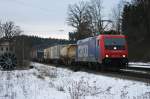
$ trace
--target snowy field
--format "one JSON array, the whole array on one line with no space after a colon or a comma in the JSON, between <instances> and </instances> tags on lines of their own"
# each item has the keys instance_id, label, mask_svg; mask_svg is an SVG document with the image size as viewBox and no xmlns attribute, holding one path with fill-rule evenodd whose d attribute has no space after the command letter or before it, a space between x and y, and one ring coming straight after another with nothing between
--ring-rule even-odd
<instances>
[{"instance_id":1,"label":"snowy field","mask_svg":"<svg viewBox=\"0 0 150 99\"><path fill-rule=\"evenodd\" d=\"M150 84L136 81L132 81L118 78L114 78L102 75L97 75L84 72L74 72L70 70L48 66L37 63L32 63L35 67L34 69L19 71L18 70L14 71L0 71L0 99L150 99Z\"/></svg>"}]
</instances>

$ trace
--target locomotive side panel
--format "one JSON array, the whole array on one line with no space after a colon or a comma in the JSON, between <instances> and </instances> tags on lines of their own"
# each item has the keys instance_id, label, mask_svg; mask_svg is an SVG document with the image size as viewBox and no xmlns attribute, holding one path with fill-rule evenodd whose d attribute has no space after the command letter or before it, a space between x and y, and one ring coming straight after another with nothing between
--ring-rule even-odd
<instances>
[{"instance_id":1,"label":"locomotive side panel","mask_svg":"<svg viewBox=\"0 0 150 99\"><path fill-rule=\"evenodd\" d=\"M88 43L88 53L89 57L88 55L88 61L91 62L97 62L97 51L99 51L95 49L97 49L96 42L96 38L94 36L92 39L91 37Z\"/></svg>"},{"instance_id":2,"label":"locomotive side panel","mask_svg":"<svg viewBox=\"0 0 150 99\"><path fill-rule=\"evenodd\" d=\"M96 52L97 54L96 50L97 52L96 47L96 37L92 37L82 40L78 41L77 44L77 54L76 61L91 62L96 62L97 61L96 58Z\"/></svg>"}]
</instances>

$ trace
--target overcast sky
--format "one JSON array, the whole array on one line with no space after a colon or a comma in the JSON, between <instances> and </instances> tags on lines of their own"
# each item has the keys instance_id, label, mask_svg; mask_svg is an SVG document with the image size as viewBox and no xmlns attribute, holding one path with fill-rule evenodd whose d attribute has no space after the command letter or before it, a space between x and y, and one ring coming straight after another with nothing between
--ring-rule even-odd
<instances>
[{"instance_id":1,"label":"overcast sky","mask_svg":"<svg viewBox=\"0 0 150 99\"><path fill-rule=\"evenodd\" d=\"M67 25L66 21L68 5L71 4L77 3L82 0L79 0L0 0L0 19L2 22L7 21L14 21L16 25L19 25L24 32L25 34L36 35L43 37L64 38L68 38L68 32L73 30L73 28ZM105 17L108 17L110 14L112 10L111 9L118 4L120 0L103 0L104 14ZM84 1L89 1L87 0L83 0ZM60 31L60 30L64 30L65 31Z\"/></svg>"}]
</instances>

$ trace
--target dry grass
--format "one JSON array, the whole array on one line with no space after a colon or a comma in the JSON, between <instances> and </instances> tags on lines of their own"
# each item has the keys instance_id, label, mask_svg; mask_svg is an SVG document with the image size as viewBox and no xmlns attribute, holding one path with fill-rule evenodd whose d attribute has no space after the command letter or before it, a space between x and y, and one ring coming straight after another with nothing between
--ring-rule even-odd
<instances>
[{"instance_id":1,"label":"dry grass","mask_svg":"<svg viewBox=\"0 0 150 99\"><path fill-rule=\"evenodd\" d=\"M101 92L100 89L102 88L97 88L95 84L95 86L91 86L88 81L81 78L79 81L74 81L70 84L72 85L68 87L69 92L71 99L85 99L85 96L92 95L96 95L100 93Z\"/></svg>"},{"instance_id":2,"label":"dry grass","mask_svg":"<svg viewBox=\"0 0 150 99\"><path fill-rule=\"evenodd\" d=\"M34 74L37 75L38 78L44 79L46 77L52 78L56 78L57 76L57 69L55 68L48 68L42 67L39 69L40 68L35 68L38 70L38 74Z\"/></svg>"}]
</instances>

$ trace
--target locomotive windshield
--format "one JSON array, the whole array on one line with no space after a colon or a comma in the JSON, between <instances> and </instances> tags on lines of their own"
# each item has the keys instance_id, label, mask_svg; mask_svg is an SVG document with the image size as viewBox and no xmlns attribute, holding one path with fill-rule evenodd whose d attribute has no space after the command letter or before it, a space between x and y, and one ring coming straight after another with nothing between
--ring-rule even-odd
<instances>
[{"instance_id":1,"label":"locomotive windshield","mask_svg":"<svg viewBox=\"0 0 150 99\"><path fill-rule=\"evenodd\" d=\"M105 38L105 45L125 45L125 39L123 38Z\"/></svg>"},{"instance_id":2,"label":"locomotive windshield","mask_svg":"<svg viewBox=\"0 0 150 99\"><path fill-rule=\"evenodd\" d=\"M125 50L125 46L126 42L124 38L105 38L104 43L105 41L105 48L109 50Z\"/></svg>"}]
</instances>

